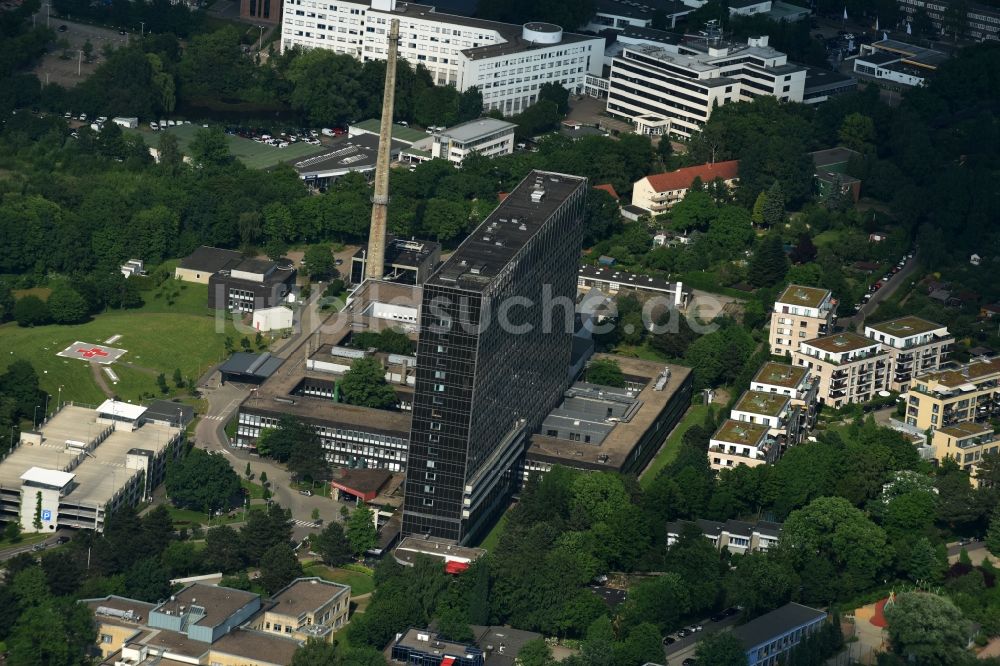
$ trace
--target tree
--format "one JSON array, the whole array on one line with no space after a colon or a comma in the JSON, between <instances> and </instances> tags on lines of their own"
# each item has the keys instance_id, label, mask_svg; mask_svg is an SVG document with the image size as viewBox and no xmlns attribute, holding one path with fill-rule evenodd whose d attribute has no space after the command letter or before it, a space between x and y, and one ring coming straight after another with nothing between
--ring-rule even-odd
<instances>
[{"instance_id":1,"label":"tree","mask_svg":"<svg viewBox=\"0 0 1000 666\"><path fill-rule=\"evenodd\" d=\"M551 650L544 638L539 637L525 643L519 652L517 658L518 663L522 666L553 666L555 663Z\"/></svg>"},{"instance_id":2,"label":"tree","mask_svg":"<svg viewBox=\"0 0 1000 666\"><path fill-rule=\"evenodd\" d=\"M591 362L587 368L586 379L590 383L614 387L625 387L625 378L618 363L613 359L598 359Z\"/></svg>"},{"instance_id":3,"label":"tree","mask_svg":"<svg viewBox=\"0 0 1000 666\"><path fill-rule=\"evenodd\" d=\"M986 546L991 553L1000 556L1000 504L994 510L990 520L988 529L985 540Z\"/></svg>"},{"instance_id":4,"label":"tree","mask_svg":"<svg viewBox=\"0 0 1000 666\"><path fill-rule=\"evenodd\" d=\"M88 307L82 296L75 290L66 285L61 285L53 290L47 302L50 315L53 321L58 324L73 324L80 323L86 320L88 315Z\"/></svg>"},{"instance_id":5,"label":"tree","mask_svg":"<svg viewBox=\"0 0 1000 666\"><path fill-rule=\"evenodd\" d=\"M198 128L189 147L191 157L195 165L203 168L224 166L232 162L233 158L230 152L227 139L221 127L216 125L209 128Z\"/></svg>"},{"instance_id":6,"label":"tree","mask_svg":"<svg viewBox=\"0 0 1000 666\"><path fill-rule=\"evenodd\" d=\"M469 220L468 207L463 202L441 197L436 197L429 200L426 204L421 227L425 234L433 236L439 241L444 242L450 241L462 232Z\"/></svg>"},{"instance_id":7,"label":"tree","mask_svg":"<svg viewBox=\"0 0 1000 666\"><path fill-rule=\"evenodd\" d=\"M876 138L874 122L871 117L858 113L851 113L845 117L838 133L839 140L846 147L860 153L866 154L874 151Z\"/></svg>"},{"instance_id":8,"label":"tree","mask_svg":"<svg viewBox=\"0 0 1000 666\"><path fill-rule=\"evenodd\" d=\"M314 124L324 126L341 125L360 115L359 101L365 97L361 75L362 64L351 56L321 49L311 49L297 54L289 66L285 76L292 85L290 100L292 107L306 112ZM381 93L381 82L378 89Z\"/></svg>"},{"instance_id":9,"label":"tree","mask_svg":"<svg viewBox=\"0 0 1000 666\"><path fill-rule=\"evenodd\" d=\"M782 240L779 234L773 232L768 234L758 246L749 264L748 271L748 278L752 285L763 287L772 286L782 281L788 271L788 260L785 253Z\"/></svg>"},{"instance_id":10,"label":"tree","mask_svg":"<svg viewBox=\"0 0 1000 666\"><path fill-rule=\"evenodd\" d=\"M205 547L203 551L203 562L207 570L228 573L239 571L245 566L243 555L242 542L238 533L231 527L227 525L210 528L205 534Z\"/></svg>"},{"instance_id":11,"label":"tree","mask_svg":"<svg viewBox=\"0 0 1000 666\"><path fill-rule=\"evenodd\" d=\"M180 150L178 139L175 134L167 132L162 132L158 140L158 164L166 171L171 174L175 174L179 171L183 164L183 156Z\"/></svg>"},{"instance_id":12,"label":"tree","mask_svg":"<svg viewBox=\"0 0 1000 666\"><path fill-rule=\"evenodd\" d=\"M665 169L670 162L673 151L672 144L668 136L664 135L659 138L656 148L656 154L662 165Z\"/></svg>"},{"instance_id":13,"label":"tree","mask_svg":"<svg viewBox=\"0 0 1000 666\"><path fill-rule=\"evenodd\" d=\"M200 448L192 448L182 459L168 466L166 478L166 489L171 502L177 506L198 511L208 510L213 512L217 510L231 508L238 502L242 491L239 478L226 459L221 453L210 453Z\"/></svg>"},{"instance_id":14,"label":"tree","mask_svg":"<svg viewBox=\"0 0 1000 666\"><path fill-rule=\"evenodd\" d=\"M777 226L785 221L785 196L781 185L779 181L775 180L768 189L762 210L762 216L765 224L770 227Z\"/></svg>"},{"instance_id":15,"label":"tree","mask_svg":"<svg viewBox=\"0 0 1000 666\"><path fill-rule=\"evenodd\" d=\"M482 116L483 104L483 100L482 93L478 86L472 86L460 93L458 103L457 121L460 123L476 119Z\"/></svg>"},{"instance_id":16,"label":"tree","mask_svg":"<svg viewBox=\"0 0 1000 666\"><path fill-rule=\"evenodd\" d=\"M767 194L763 191L758 194L753 206L751 216L751 220L755 226L763 226L765 223L764 212L767 207Z\"/></svg>"},{"instance_id":17,"label":"tree","mask_svg":"<svg viewBox=\"0 0 1000 666\"><path fill-rule=\"evenodd\" d=\"M912 663L920 665L936 665L947 666L964 662L966 647L971 634L971 626L957 607L948 598L925 592L908 592L897 595L894 602L886 605L885 613L892 650Z\"/></svg>"},{"instance_id":18,"label":"tree","mask_svg":"<svg viewBox=\"0 0 1000 666\"><path fill-rule=\"evenodd\" d=\"M817 249L808 234L801 234L797 244L793 249L790 255L791 260L797 264L801 264L811 262L816 259Z\"/></svg>"},{"instance_id":19,"label":"tree","mask_svg":"<svg viewBox=\"0 0 1000 666\"><path fill-rule=\"evenodd\" d=\"M344 401L351 404L375 408L386 409L394 407L397 402L395 391L387 382L385 378L385 370L377 359L372 357L366 357L355 360L340 382Z\"/></svg>"},{"instance_id":20,"label":"tree","mask_svg":"<svg viewBox=\"0 0 1000 666\"><path fill-rule=\"evenodd\" d=\"M297 649L293 655L290 666L333 666L338 663L338 653L336 644L327 642L323 640L309 638L306 643Z\"/></svg>"},{"instance_id":21,"label":"tree","mask_svg":"<svg viewBox=\"0 0 1000 666\"><path fill-rule=\"evenodd\" d=\"M884 531L869 520L866 515L841 497L819 497L802 509L792 512L784 523L780 548L791 560L804 579L807 575L807 567L811 562L827 565L837 579L837 591L840 595L849 596L872 586L888 562L889 552Z\"/></svg>"},{"instance_id":22,"label":"tree","mask_svg":"<svg viewBox=\"0 0 1000 666\"><path fill-rule=\"evenodd\" d=\"M240 532L243 553L249 563L259 565L264 553L273 546L281 544L289 544L292 537L291 513L275 502L271 502L266 511L255 510L248 513L247 520Z\"/></svg>"},{"instance_id":23,"label":"tree","mask_svg":"<svg viewBox=\"0 0 1000 666\"><path fill-rule=\"evenodd\" d=\"M374 513L366 506L362 506L356 508L351 514L346 523L345 532L346 537L356 557L361 557L377 544L377 532Z\"/></svg>"},{"instance_id":24,"label":"tree","mask_svg":"<svg viewBox=\"0 0 1000 666\"><path fill-rule=\"evenodd\" d=\"M352 543L346 538L344 528L338 523L332 520L320 533L313 538L312 549L320 555L324 563L331 566L340 566L350 561L354 550Z\"/></svg>"},{"instance_id":25,"label":"tree","mask_svg":"<svg viewBox=\"0 0 1000 666\"><path fill-rule=\"evenodd\" d=\"M35 295L27 295L17 300L14 306L13 315L19 326L26 327L40 326L48 323L52 320L47 304Z\"/></svg>"},{"instance_id":26,"label":"tree","mask_svg":"<svg viewBox=\"0 0 1000 666\"><path fill-rule=\"evenodd\" d=\"M539 87L538 94L538 101L549 101L555 104L560 115L565 115L569 110L569 92L564 86L557 82L548 82L543 84Z\"/></svg>"},{"instance_id":27,"label":"tree","mask_svg":"<svg viewBox=\"0 0 1000 666\"><path fill-rule=\"evenodd\" d=\"M274 594L287 585L302 574L302 568L288 542L274 545L262 554L260 565L260 583L269 594Z\"/></svg>"},{"instance_id":28,"label":"tree","mask_svg":"<svg viewBox=\"0 0 1000 666\"><path fill-rule=\"evenodd\" d=\"M748 662L745 648L737 637L730 632L720 631L705 636L698 644L696 650L697 664L707 666L745 666Z\"/></svg>"},{"instance_id":29,"label":"tree","mask_svg":"<svg viewBox=\"0 0 1000 666\"><path fill-rule=\"evenodd\" d=\"M790 601L797 588L798 581L794 571L778 558L762 553L751 553L740 558L726 580L727 600L730 605L742 607L745 617L752 618L775 609Z\"/></svg>"},{"instance_id":30,"label":"tree","mask_svg":"<svg viewBox=\"0 0 1000 666\"><path fill-rule=\"evenodd\" d=\"M157 557L148 557L135 563L125 574L125 588L129 597L149 602L156 602L169 596L171 587L169 573Z\"/></svg>"},{"instance_id":31,"label":"tree","mask_svg":"<svg viewBox=\"0 0 1000 666\"><path fill-rule=\"evenodd\" d=\"M167 383L166 378L164 373L159 373L156 379L157 385L160 391L165 394L169 392L169 387Z\"/></svg>"},{"instance_id":32,"label":"tree","mask_svg":"<svg viewBox=\"0 0 1000 666\"><path fill-rule=\"evenodd\" d=\"M306 272L311 279L325 280L338 275L331 249L329 245L321 244L308 247L304 254L304 258L306 266Z\"/></svg>"},{"instance_id":33,"label":"tree","mask_svg":"<svg viewBox=\"0 0 1000 666\"><path fill-rule=\"evenodd\" d=\"M96 642L96 627L89 609L84 605L69 599L62 600L54 599L45 594L21 612L6 642L9 662L23 666L76 666L81 663L81 658Z\"/></svg>"}]
</instances>

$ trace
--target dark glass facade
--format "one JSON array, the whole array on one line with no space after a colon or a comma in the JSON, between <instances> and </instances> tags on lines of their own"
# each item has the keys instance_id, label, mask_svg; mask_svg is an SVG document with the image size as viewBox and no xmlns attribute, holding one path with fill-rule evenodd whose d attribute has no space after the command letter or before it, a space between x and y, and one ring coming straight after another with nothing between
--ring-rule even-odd
<instances>
[{"instance_id":1,"label":"dark glass facade","mask_svg":"<svg viewBox=\"0 0 1000 666\"><path fill-rule=\"evenodd\" d=\"M467 543L479 536L505 506L518 481L518 470L529 436L560 398L567 385L572 342L572 318L587 180L568 176L535 172L529 175L430 279L423 288L412 426L404 503L403 535L425 534Z\"/></svg>"}]
</instances>

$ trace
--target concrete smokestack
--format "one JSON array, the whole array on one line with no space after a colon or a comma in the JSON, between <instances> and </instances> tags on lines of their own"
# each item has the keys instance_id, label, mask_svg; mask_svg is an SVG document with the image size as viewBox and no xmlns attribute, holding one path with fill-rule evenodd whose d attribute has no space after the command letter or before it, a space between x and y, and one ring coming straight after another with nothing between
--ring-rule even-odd
<instances>
[{"instance_id":1,"label":"concrete smokestack","mask_svg":"<svg viewBox=\"0 0 1000 666\"><path fill-rule=\"evenodd\" d=\"M365 271L365 278L377 280L383 278L387 226L387 219L389 196L389 177L396 69L399 33L399 19L392 19L388 41L388 51L378 151L377 157L370 231Z\"/></svg>"}]
</instances>

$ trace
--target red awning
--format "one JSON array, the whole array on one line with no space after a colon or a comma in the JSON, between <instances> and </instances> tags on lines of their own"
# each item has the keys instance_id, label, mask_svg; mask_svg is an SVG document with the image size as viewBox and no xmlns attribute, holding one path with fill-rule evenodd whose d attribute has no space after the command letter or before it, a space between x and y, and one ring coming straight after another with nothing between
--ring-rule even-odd
<instances>
[{"instance_id":1,"label":"red awning","mask_svg":"<svg viewBox=\"0 0 1000 666\"><path fill-rule=\"evenodd\" d=\"M469 568L469 564L464 562L454 561L448 561L445 565L445 572L449 574L459 574L465 571Z\"/></svg>"},{"instance_id":2,"label":"red awning","mask_svg":"<svg viewBox=\"0 0 1000 666\"><path fill-rule=\"evenodd\" d=\"M453 666L455 661L455 657L449 656L444 656L441 662L441 666Z\"/></svg>"}]
</instances>

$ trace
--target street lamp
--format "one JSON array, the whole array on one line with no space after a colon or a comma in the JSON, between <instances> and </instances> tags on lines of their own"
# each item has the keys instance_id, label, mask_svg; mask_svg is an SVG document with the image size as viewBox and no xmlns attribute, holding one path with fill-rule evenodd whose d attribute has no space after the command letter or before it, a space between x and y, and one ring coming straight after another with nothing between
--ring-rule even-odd
<instances>
[{"instance_id":1,"label":"street lamp","mask_svg":"<svg viewBox=\"0 0 1000 666\"><path fill-rule=\"evenodd\" d=\"M58 386L57 405L57 410L61 408L62 404L61 399L61 391L63 387L63 385Z\"/></svg>"},{"instance_id":2,"label":"street lamp","mask_svg":"<svg viewBox=\"0 0 1000 666\"><path fill-rule=\"evenodd\" d=\"M259 38L258 51L262 51L262 39L263 25L258 25L259 33Z\"/></svg>"},{"instance_id":3,"label":"street lamp","mask_svg":"<svg viewBox=\"0 0 1000 666\"><path fill-rule=\"evenodd\" d=\"M144 22L140 21L141 27L141 31L140 35L141 37L144 36Z\"/></svg>"},{"instance_id":4,"label":"street lamp","mask_svg":"<svg viewBox=\"0 0 1000 666\"><path fill-rule=\"evenodd\" d=\"M34 408L33 421L33 428L37 428L37 411L40 407L40 405L36 405Z\"/></svg>"}]
</instances>

